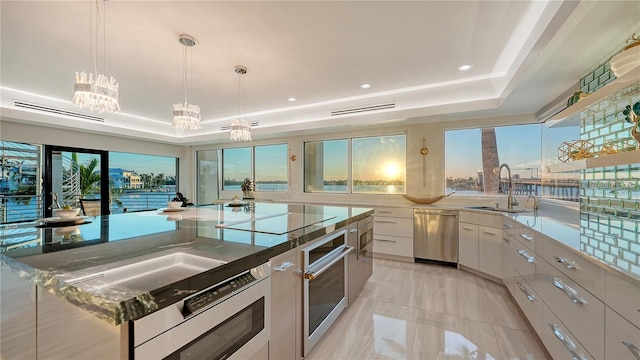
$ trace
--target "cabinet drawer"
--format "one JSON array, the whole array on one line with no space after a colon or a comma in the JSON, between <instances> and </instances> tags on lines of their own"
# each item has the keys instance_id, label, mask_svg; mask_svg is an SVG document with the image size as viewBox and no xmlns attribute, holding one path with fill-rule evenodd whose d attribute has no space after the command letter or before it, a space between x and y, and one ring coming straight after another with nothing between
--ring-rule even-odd
<instances>
[{"instance_id":1,"label":"cabinet drawer","mask_svg":"<svg viewBox=\"0 0 640 360\"><path fill-rule=\"evenodd\" d=\"M536 271L537 255L531 250L520 243L520 242L515 241L514 253L515 261L514 259L515 267L516 271L527 281L531 282L532 278Z\"/></svg>"},{"instance_id":2,"label":"cabinet drawer","mask_svg":"<svg viewBox=\"0 0 640 360\"><path fill-rule=\"evenodd\" d=\"M544 303L542 309L542 317L540 325L540 330L538 333L542 341L553 359L595 359L585 349L582 345L576 338Z\"/></svg>"},{"instance_id":3,"label":"cabinet drawer","mask_svg":"<svg viewBox=\"0 0 640 360\"><path fill-rule=\"evenodd\" d=\"M554 240L545 237L543 240L543 255L544 259L557 269L587 290L601 299L605 299L605 271L596 265L579 256L574 252L563 247Z\"/></svg>"},{"instance_id":4,"label":"cabinet drawer","mask_svg":"<svg viewBox=\"0 0 640 360\"><path fill-rule=\"evenodd\" d=\"M543 304L541 298L527 282L520 276L516 274L515 279L515 291L513 295L516 302L536 332L545 331L541 326L542 308Z\"/></svg>"},{"instance_id":5,"label":"cabinet drawer","mask_svg":"<svg viewBox=\"0 0 640 360\"><path fill-rule=\"evenodd\" d=\"M374 210L374 216L387 217L413 218L413 208L389 207L376 207Z\"/></svg>"},{"instance_id":6,"label":"cabinet drawer","mask_svg":"<svg viewBox=\"0 0 640 360\"><path fill-rule=\"evenodd\" d=\"M399 256L410 257L414 257L413 250L413 239L411 238L394 236L376 235L374 234L373 252L376 253L386 254Z\"/></svg>"},{"instance_id":7,"label":"cabinet drawer","mask_svg":"<svg viewBox=\"0 0 640 360\"><path fill-rule=\"evenodd\" d=\"M640 329L629 322L611 309L607 307L605 311L605 359L610 360L636 360L640 354Z\"/></svg>"},{"instance_id":8,"label":"cabinet drawer","mask_svg":"<svg viewBox=\"0 0 640 360\"><path fill-rule=\"evenodd\" d=\"M459 211L459 221L462 222L480 224L491 227L502 229L503 225L502 220L503 215L498 215L484 214L479 212L463 211Z\"/></svg>"},{"instance_id":9,"label":"cabinet drawer","mask_svg":"<svg viewBox=\"0 0 640 360\"><path fill-rule=\"evenodd\" d=\"M636 326L640 328L640 287L637 282L631 279L627 279L622 276L607 272L605 276L606 280L605 289L606 287L606 304Z\"/></svg>"},{"instance_id":10,"label":"cabinet drawer","mask_svg":"<svg viewBox=\"0 0 640 360\"><path fill-rule=\"evenodd\" d=\"M593 357L601 360L604 356L604 322L604 304L594 296L554 268L543 259L539 259L536 265L536 281L539 283L533 286L542 297L545 303L574 335L578 341L582 343Z\"/></svg>"},{"instance_id":11,"label":"cabinet drawer","mask_svg":"<svg viewBox=\"0 0 640 360\"><path fill-rule=\"evenodd\" d=\"M413 218L402 218L386 217L374 216L374 234L396 236L413 237Z\"/></svg>"},{"instance_id":12,"label":"cabinet drawer","mask_svg":"<svg viewBox=\"0 0 640 360\"><path fill-rule=\"evenodd\" d=\"M542 253L542 246L535 244L539 241L538 237L541 236L536 231L529 228L520 224L516 228L514 233L514 237L523 245L527 247L531 250L535 252Z\"/></svg>"},{"instance_id":13,"label":"cabinet drawer","mask_svg":"<svg viewBox=\"0 0 640 360\"><path fill-rule=\"evenodd\" d=\"M509 218L503 216L502 219L502 228L504 232L510 235L515 235L516 230L517 226L517 222Z\"/></svg>"}]
</instances>

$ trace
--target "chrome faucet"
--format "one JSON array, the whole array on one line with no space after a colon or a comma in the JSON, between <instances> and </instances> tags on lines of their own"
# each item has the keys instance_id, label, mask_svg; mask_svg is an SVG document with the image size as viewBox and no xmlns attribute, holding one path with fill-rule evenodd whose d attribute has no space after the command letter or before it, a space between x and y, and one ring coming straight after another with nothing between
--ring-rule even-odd
<instances>
[{"instance_id":1,"label":"chrome faucet","mask_svg":"<svg viewBox=\"0 0 640 360\"><path fill-rule=\"evenodd\" d=\"M538 199L534 196L535 195L530 194L529 195L527 198L527 204L529 200L529 198L533 198L533 210L535 214L538 211L539 207Z\"/></svg>"},{"instance_id":2,"label":"chrome faucet","mask_svg":"<svg viewBox=\"0 0 640 360\"><path fill-rule=\"evenodd\" d=\"M507 168L508 175L508 179L509 191L507 201L507 208L511 210L512 210L514 205L518 205L517 201L513 195L513 186L510 167L505 163L504 163L499 166L498 173L498 180L500 184L500 174L503 167Z\"/></svg>"}]
</instances>

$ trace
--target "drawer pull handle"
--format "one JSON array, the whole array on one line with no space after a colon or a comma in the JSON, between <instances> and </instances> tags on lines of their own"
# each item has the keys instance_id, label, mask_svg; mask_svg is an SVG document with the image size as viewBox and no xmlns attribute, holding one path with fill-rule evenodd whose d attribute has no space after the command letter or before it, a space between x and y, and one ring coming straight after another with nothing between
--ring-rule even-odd
<instances>
[{"instance_id":1,"label":"drawer pull handle","mask_svg":"<svg viewBox=\"0 0 640 360\"><path fill-rule=\"evenodd\" d=\"M629 342L622 341L622 342L629 350L635 357L636 359L640 360L640 348L634 344Z\"/></svg>"},{"instance_id":2,"label":"drawer pull handle","mask_svg":"<svg viewBox=\"0 0 640 360\"><path fill-rule=\"evenodd\" d=\"M491 235L495 236L496 234L496 233L485 231L483 231L484 234Z\"/></svg>"},{"instance_id":3,"label":"drawer pull handle","mask_svg":"<svg viewBox=\"0 0 640 360\"><path fill-rule=\"evenodd\" d=\"M525 234L519 234L519 236L523 239L528 241L532 241L533 239L533 237L529 235Z\"/></svg>"},{"instance_id":4,"label":"drawer pull handle","mask_svg":"<svg viewBox=\"0 0 640 360\"><path fill-rule=\"evenodd\" d=\"M587 301L578 297L578 294L576 290L563 283L562 279L549 277L548 279L552 282L553 285L564 292L569 298L573 303L580 304L587 304Z\"/></svg>"},{"instance_id":5,"label":"drawer pull handle","mask_svg":"<svg viewBox=\"0 0 640 360\"><path fill-rule=\"evenodd\" d=\"M390 242L395 243L398 241L394 240L380 239L374 239L375 241L384 242Z\"/></svg>"},{"instance_id":6,"label":"drawer pull handle","mask_svg":"<svg viewBox=\"0 0 640 360\"><path fill-rule=\"evenodd\" d=\"M536 263L535 258L535 257L529 255L526 251L521 249L522 250L518 250L518 254L522 256L527 259L527 262L532 263Z\"/></svg>"},{"instance_id":7,"label":"drawer pull handle","mask_svg":"<svg viewBox=\"0 0 640 360\"><path fill-rule=\"evenodd\" d=\"M503 227L506 229L513 229L513 226L510 224L503 224Z\"/></svg>"},{"instance_id":8,"label":"drawer pull handle","mask_svg":"<svg viewBox=\"0 0 640 360\"><path fill-rule=\"evenodd\" d=\"M350 233L356 233L357 231L357 229L352 229L351 228Z\"/></svg>"},{"instance_id":9,"label":"drawer pull handle","mask_svg":"<svg viewBox=\"0 0 640 360\"><path fill-rule=\"evenodd\" d=\"M573 360L588 360L583 355L578 352L575 345L562 331L558 326L554 324L548 323L554 334L564 345L571 355Z\"/></svg>"},{"instance_id":10,"label":"drawer pull handle","mask_svg":"<svg viewBox=\"0 0 640 360\"><path fill-rule=\"evenodd\" d=\"M553 256L555 257L553 258L558 262L563 264L566 268L571 269L577 269L578 267L575 262L571 261L564 257Z\"/></svg>"},{"instance_id":11,"label":"drawer pull handle","mask_svg":"<svg viewBox=\"0 0 640 360\"><path fill-rule=\"evenodd\" d=\"M378 223L386 223L395 224L398 223L394 221L380 220L376 220L373 222Z\"/></svg>"},{"instance_id":12,"label":"drawer pull handle","mask_svg":"<svg viewBox=\"0 0 640 360\"><path fill-rule=\"evenodd\" d=\"M463 226L463 230L469 231L473 231L473 229L472 228L464 227Z\"/></svg>"},{"instance_id":13,"label":"drawer pull handle","mask_svg":"<svg viewBox=\"0 0 640 360\"><path fill-rule=\"evenodd\" d=\"M391 211L385 210L379 210L376 212L380 213L384 213L387 214L391 213Z\"/></svg>"},{"instance_id":14,"label":"drawer pull handle","mask_svg":"<svg viewBox=\"0 0 640 360\"><path fill-rule=\"evenodd\" d=\"M508 243L512 242L511 241L511 240L505 237L503 237L503 241L507 242Z\"/></svg>"},{"instance_id":15,"label":"drawer pull handle","mask_svg":"<svg viewBox=\"0 0 640 360\"><path fill-rule=\"evenodd\" d=\"M295 266L295 264L291 262L283 262L280 266L274 267L273 270L282 272L287 270L289 268Z\"/></svg>"},{"instance_id":16,"label":"drawer pull handle","mask_svg":"<svg viewBox=\"0 0 640 360\"><path fill-rule=\"evenodd\" d=\"M519 282L517 282L517 284L519 288L526 296L528 301L535 301L535 296L529 292L529 290L524 285Z\"/></svg>"}]
</instances>

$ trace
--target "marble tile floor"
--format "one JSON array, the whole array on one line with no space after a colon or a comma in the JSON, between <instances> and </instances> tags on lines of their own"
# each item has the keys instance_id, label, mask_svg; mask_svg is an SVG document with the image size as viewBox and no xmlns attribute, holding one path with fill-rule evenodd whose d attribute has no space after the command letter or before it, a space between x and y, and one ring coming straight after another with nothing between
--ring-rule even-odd
<instances>
[{"instance_id":1,"label":"marble tile floor","mask_svg":"<svg viewBox=\"0 0 640 360\"><path fill-rule=\"evenodd\" d=\"M332 328L308 355L306 360L339 359L417 359L423 360L442 359L549 359L548 355L527 323L519 312L505 287L483 278L454 268L435 265L417 264L378 259L374 259L374 271L359 297L339 318Z\"/></svg>"}]
</instances>

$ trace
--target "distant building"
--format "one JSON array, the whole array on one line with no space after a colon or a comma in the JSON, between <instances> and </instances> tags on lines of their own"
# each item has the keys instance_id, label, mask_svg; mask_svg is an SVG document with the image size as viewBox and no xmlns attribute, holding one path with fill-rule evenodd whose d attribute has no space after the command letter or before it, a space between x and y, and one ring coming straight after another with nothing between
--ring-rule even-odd
<instances>
[{"instance_id":1,"label":"distant building","mask_svg":"<svg viewBox=\"0 0 640 360\"><path fill-rule=\"evenodd\" d=\"M483 186L483 172L480 170L478 170L477 173L477 177L478 181L477 185L481 187Z\"/></svg>"},{"instance_id":2,"label":"distant building","mask_svg":"<svg viewBox=\"0 0 640 360\"><path fill-rule=\"evenodd\" d=\"M140 189L144 187L144 183L142 180L141 176L137 174L133 171L120 168L109 168L109 176L110 182L114 188L119 189Z\"/></svg>"}]
</instances>

